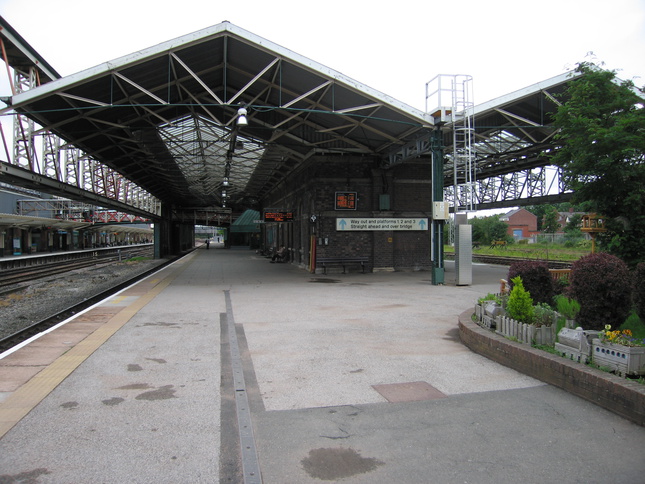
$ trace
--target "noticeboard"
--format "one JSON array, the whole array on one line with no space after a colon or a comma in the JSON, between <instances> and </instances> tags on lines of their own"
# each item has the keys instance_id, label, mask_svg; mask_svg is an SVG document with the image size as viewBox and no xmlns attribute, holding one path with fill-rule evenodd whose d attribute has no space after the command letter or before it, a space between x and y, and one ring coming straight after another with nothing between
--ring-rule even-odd
<instances>
[{"instance_id":1,"label":"noticeboard","mask_svg":"<svg viewBox=\"0 0 645 484\"><path fill-rule=\"evenodd\" d=\"M335 210L356 210L357 192L335 192Z\"/></svg>"},{"instance_id":2,"label":"noticeboard","mask_svg":"<svg viewBox=\"0 0 645 484\"><path fill-rule=\"evenodd\" d=\"M268 210L264 212L264 222L292 222L294 219L294 215L293 211L283 210Z\"/></svg>"}]
</instances>

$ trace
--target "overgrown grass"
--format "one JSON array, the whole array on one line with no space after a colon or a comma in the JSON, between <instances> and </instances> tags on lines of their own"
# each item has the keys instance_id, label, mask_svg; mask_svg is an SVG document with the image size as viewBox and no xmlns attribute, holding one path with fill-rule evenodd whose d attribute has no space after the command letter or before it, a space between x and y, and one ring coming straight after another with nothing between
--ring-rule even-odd
<instances>
[{"instance_id":1,"label":"overgrown grass","mask_svg":"<svg viewBox=\"0 0 645 484\"><path fill-rule=\"evenodd\" d=\"M586 255L590 254L590 248L584 247L566 247L562 244L558 244L536 243L538 244L510 244L503 248L491 248L488 246L481 246L473 250L473 254L478 255L487 255L506 256L533 259L563 261L575 261ZM445 253L454 253L454 247L446 245L444 248Z\"/></svg>"}]
</instances>

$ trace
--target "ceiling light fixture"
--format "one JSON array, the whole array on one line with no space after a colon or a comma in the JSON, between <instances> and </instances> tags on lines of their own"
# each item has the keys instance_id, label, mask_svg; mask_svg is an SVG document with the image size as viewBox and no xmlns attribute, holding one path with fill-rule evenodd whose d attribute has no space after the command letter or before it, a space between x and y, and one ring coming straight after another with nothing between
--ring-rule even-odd
<instances>
[{"instance_id":1,"label":"ceiling light fixture","mask_svg":"<svg viewBox=\"0 0 645 484\"><path fill-rule=\"evenodd\" d=\"M238 109L238 113L237 124L239 126L244 126L248 125L247 113L247 109L242 107Z\"/></svg>"}]
</instances>

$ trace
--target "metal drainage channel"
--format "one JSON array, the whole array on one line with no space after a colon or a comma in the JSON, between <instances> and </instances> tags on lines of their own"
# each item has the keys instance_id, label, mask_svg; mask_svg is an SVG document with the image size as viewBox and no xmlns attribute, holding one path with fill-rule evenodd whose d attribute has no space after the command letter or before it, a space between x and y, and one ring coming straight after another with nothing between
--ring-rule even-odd
<instances>
[{"instance_id":1,"label":"metal drainage channel","mask_svg":"<svg viewBox=\"0 0 645 484\"><path fill-rule=\"evenodd\" d=\"M252 425L247 391L243 371L242 361L235 326L230 295L230 291L225 291L229 345L231 356L231 364L233 375L233 379L241 452L242 467L244 484L261 484L262 482L258 458Z\"/></svg>"}]
</instances>

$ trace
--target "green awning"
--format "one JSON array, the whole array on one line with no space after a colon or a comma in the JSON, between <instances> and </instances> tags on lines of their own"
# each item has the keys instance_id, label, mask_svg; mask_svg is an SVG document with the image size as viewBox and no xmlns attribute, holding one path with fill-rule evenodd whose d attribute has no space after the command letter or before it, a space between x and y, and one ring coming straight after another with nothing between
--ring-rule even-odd
<instances>
[{"instance_id":1,"label":"green awning","mask_svg":"<svg viewBox=\"0 0 645 484\"><path fill-rule=\"evenodd\" d=\"M258 211L249 209L244 212L231 224L230 229L230 233L260 233L260 228L257 222L260 218L260 214Z\"/></svg>"}]
</instances>

